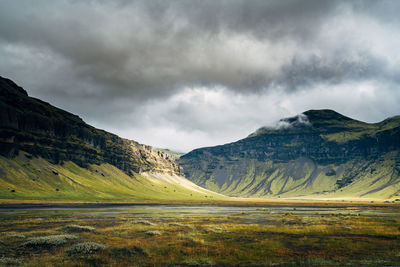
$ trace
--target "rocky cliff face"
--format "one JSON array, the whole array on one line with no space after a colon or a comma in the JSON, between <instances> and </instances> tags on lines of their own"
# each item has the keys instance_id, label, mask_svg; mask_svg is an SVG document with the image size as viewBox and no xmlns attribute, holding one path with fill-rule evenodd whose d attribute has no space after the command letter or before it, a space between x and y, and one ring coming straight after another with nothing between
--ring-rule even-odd
<instances>
[{"instance_id":1,"label":"rocky cliff face","mask_svg":"<svg viewBox=\"0 0 400 267\"><path fill-rule=\"evenodd\" d=\"M295 117L283 119L273 128L262 128L245 138L236 142L220 146L197 149L181 157L180 162L183 167L188 178L200 185L226 194L238 196L294 196L314 194L337 194L344 192L359 181L375 177L375 185L365 186L359 190L359 195L353 187L352 196L376 193L399 182L400 152L400 117L391 118L376 124L369 124L351 119L331 110L311 110ZM397 189L391 188L386 195L397 195Z\"/></svg>"},{"instance_id":2,"label":"rocky cliff face","mask_svg":"<svg viewBox=\"0 0 400 267\"><path fill-rule=\"evenodd\" d=\"M181 169L171 156L164 152L155 150L150 146L143 145L133 141L121 138L113 134L95 128L87 124L79 117L40 100L29 97L26 91L10 80L0 77L0 154L7 157L16 156L20 150L26 151L33 156L40 156L54 163L61 163L65 161L71 161L83 167L93 164L110 163L129 174L133 172L137 173L150 171L163 172L174 174L181 174Z\"/></svg>"}]
</instances>

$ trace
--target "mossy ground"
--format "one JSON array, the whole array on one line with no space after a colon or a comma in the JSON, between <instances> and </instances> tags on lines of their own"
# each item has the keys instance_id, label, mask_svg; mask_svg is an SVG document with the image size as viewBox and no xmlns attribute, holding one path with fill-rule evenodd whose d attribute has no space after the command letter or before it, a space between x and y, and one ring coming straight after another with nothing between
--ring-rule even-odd
<instances>
[{"instance_id":1,"label":"mossy ground","mask_svg":"<svg viewBox=\"0 0 400 267\"><path fill-rule=\"evenodd\" d=\"M246 207L142 206L120 208L31 210L19 209L12 211L2 210L0 224L0 260L17 263L22 266L273 266L367 266L400 265L400 218L399 207L395 205L375 207L338 207L326 205L313 207L309 205L292 207ZM62 228L72 224L95 227L95 231L74 233L79 239L63 246L39 250L32 250L22 246L26 241L36 237L63 234ZM67 254L69 248L79 243L99 244L102 248L87 254ZM146 219L150 224L131 223ZM157 232L157 235L149 235L148 232Z\"/></svg>"}]
</instances>

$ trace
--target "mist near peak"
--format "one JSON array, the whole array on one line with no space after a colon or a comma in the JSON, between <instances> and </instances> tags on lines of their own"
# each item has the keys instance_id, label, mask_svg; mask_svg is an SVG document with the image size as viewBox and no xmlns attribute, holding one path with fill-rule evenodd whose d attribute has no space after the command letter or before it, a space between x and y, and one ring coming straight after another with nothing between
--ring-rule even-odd
<instances>
[{"instance_id":1,"label":"mist near peak","mask_svg":"<svg viewBox=\"0 0 400 267\"><path fill-rule=\"evenodd\" d=\"M271 127L274 129L284 129L301 127L305 127L312 126L306 114L301 113L291 118L285 118L280 120L273 126Z\"/></svg>"}]
</instances>

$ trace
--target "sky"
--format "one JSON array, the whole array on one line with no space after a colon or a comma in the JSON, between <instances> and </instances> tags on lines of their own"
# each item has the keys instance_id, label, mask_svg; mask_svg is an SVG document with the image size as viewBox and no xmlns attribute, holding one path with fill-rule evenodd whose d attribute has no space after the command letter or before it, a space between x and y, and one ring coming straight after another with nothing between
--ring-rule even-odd
<instances>
[{"instance_id":1,"label":"sky","mask_svg":"<svg viewBox=\"0 0 400 267\"><path fill-rule=\"evenodd\" d=\"M27 90L29 94L78 115L91 125L148 145L184 152L200 147L218 145L242 139L262 126L274 125L279 119L299 114L310 109L333 109L349 117L368 122L377 122L400 113L400 1L270 0L215 0L189 1L145 0L141 1L71 0L48 1L44 0L1 0L0 5L0 76L10 78Z\"/></svg>"}]
</instances>

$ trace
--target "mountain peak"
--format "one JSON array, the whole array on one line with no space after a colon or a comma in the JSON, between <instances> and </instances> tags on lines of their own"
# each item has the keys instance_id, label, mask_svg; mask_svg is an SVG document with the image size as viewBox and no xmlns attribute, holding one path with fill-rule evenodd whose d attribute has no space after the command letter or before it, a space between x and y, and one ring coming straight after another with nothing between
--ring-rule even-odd
<instances>
[{"instance_id":1,"label":"mountain peak","mask_svg":"<svg viewBox=\"0 0 400 267\"><path fill-rule=\"evenodd\" d=\"M333 110L327 109L321 109L319 110L309 110L294 116L280 119L275 125L271 126L266 126L262 127L255 132L249 135L248 137L252 137L260 135L274 133L278 132L309 131L319 131L323 132L330 131L341 131L349 128L350 127L361 127L368 125L366 123L352 119L341 114Z\"/></svg>"},{"instance_id":2,"label":"mountain peak","mask_svg":"<svg viewBox=\"0 0 400 267\"><path fill-rule=\"evenodd\" d=\"M347 121L354 120L341 114L333 110L329 109L321 109L319 110L309 110L302 113L303 114L307 117L310 122L317 121L326 120Z\"/></svg>"},{"instance_id":3,"label":"mountain peak","mask_svg":"<svg viewBox=\"0 0 400 267\"><path fill-rule=\"evenodd\" d=\"M1 91L0 89L0 94L21 94L25 96L28 96L27 92L21 87L11 80L0 76L0 85Z\"/></svg>"}]
</instances>

